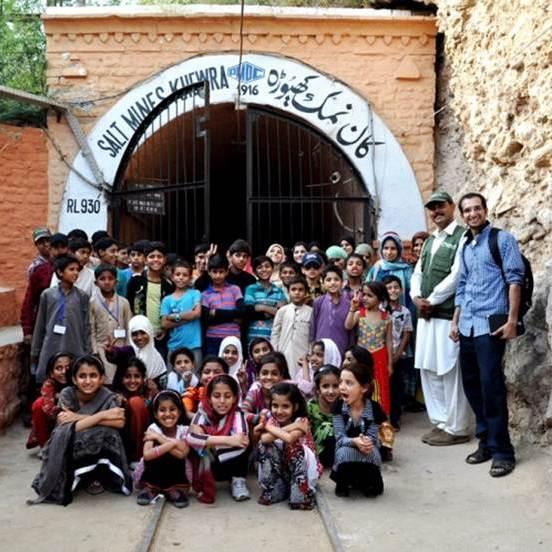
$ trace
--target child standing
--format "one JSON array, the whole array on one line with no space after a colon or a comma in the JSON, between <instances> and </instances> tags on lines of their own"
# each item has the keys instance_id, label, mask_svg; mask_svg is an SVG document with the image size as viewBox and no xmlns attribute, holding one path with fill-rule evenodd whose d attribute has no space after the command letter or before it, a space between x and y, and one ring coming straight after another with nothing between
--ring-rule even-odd
<instances>
[{"instance_id":1,"label":"child standing","mask_svg":"<svg viewBox=\"0 0 552 552\"><path fill-rule=\"evenodd\" d=\"M92 295L95 287L94 283L95 279L93 270L88 267L88 264L92 249L90 244L88 241L81 238L75 238L70 240L69 241L69 250L78 260L81 267L75 286L85 292L90 298ZM56 287L59 283L59 279L55 273L53 273L50 287Z\"/></svg>"},{"instance_id":2,"label":"child standing","mask_svg":"<svg viewBox=\"0 0 552 552\"><path fill-rule=\"evenodd\" d=\"M216 488L215 481L231 480L231 494L235 501L249 500L250 494L246 483L249 443L248 426L243 413L239 408L239 389L237 381L228 374L214 376L209 382L199 409L191 424L188 442L198 453L193 459L193 486L200 502L209 504L215 502Z\"/></svg>"},{"instance_id":3,"label":"child standing","mask_svg":"<svg viewBox=\"0 0 552 552\"><path fill-rule=\"evenodd\" d=\"M139 486L146 488L137 496L137 504L142 505L149 505L157 494L163 493L176 508L185 508L189 503L186 494L190 485L186 475L186 458L189 452L189 448L185 440L187 435L188 429L183 423L185 419L184 409L179 394L171 390L165 390L157 394L153 401L152 409L156 422L149 426L144 437L143 457L144 469L139 481Z\"/></svg>"},{"instance_id":4,"label":"child standing","mask_svg":"<svg viewBox=\"0 0 552 552\"><path fill-rule=\"evenodd\" d=\"M161 303L163 299L174 291L174 284L163 275L166 258L166 246L160 242L150 242L145 252L147 271L141 276L134 276L129 280L127 297L133 314L139 314L147 316L154 331L155 345L165 359L167 355L167 341L166 334L161 325Z\"/></svg>"},{"instance_id":5,"label":"child standing","mask_svg":"<svg viewBox=\"0 0 552 552\"><path fill-rule=\"evenodd\" d=\"M103 387L104 370L101 361L93 356L87 355L79 358L72 367L72 378L73 386L61 390L59 402L61 410L57 418L58 422L43 452L43 461L40 473L35 479L32 486L39 496L31 503L51 502L66 506L71 501L73 492L82 483L90 494L99 494L106 488L129 496L132 484L125 453L119 430L123 428L125 422L124 409L120 408L115 394Z\"/></svg>"},{"instance_id":6,"label":"child standing","mask_svg":"<svg viewBox=\"0 0 552 552\"><path fill-rule=\"evenodd\" d=\"M130 263L128 268L126 271L131 279L133 276L139 276L143 274L145 266L145 247L149 244L144 240L140 240L128 247L129 259Z\"/></svg>"},{"instance_id":7,"label":"child standing","mask_svg":"<svg viewBox=\"0 0 552 552\"><path fill-rule=\"evenodd\" d=\"M391 275L395 275L400 279L402 288L405 292L402 299L402 303L410 309L412 304L410 297L410 281L413 271L413 266L407 262L401 259L403 248L402 243L398 235L393 232L388 232L382 236L381 240L380 253L381 258L371 267L366 278L366 282L370 282L375 281L382 282L385 277Z\"/></svg>"},{"instance_id":8,"label":"child standing","mask_svg":"<svg viewBox=\"0 0 552 552\"><path fill-rule=\"evenodd\" d=\"M121 433L127 456L131 469L135 468L142 456L144 435L150 421L148 405L151 399L151 395L146 388L146 367L140 359L133 357L121 371L116 372L113 382L113 390L120 395L121 405L125 410L125 425Z\"/></svg>"},{"instance_id":9,"label":"child standing","mask_svg":"<svg viewBox=\"0 0 552 552\"><path fill-rule=\"evenodd\" d=\"M201 293L197 290L191 289L192 267L187 261L178 260L174 265L172 271L172 280L176 289L172 294L164 297L161 303L160 313L162 317L162 327L169 331L168 348L170 354L177 349L184 347L192 350L197 363L201 363L201 325L200 321L201 313Z\"/></svg>"},{"instance_id":10,"label":"child standing","mask_svg":"<svg viewBox=\"0 0 552 552\"><path fill-rule=\"evenodd\" d=\"M323 258L317 253L307 253L303 256L302 265L302 272L307 281L309 294L307 300L307 304L312 305L314 301L324 294L320 278L323 268Z\"/></svg>"},{"instance_id":11,"label":"child standing","mask_svg":"<svg viewBox=\"0 0 552 552\"><path fill-rule=\"evenodd\" d=\"M257 282L247 287L245 291L244 304L248 309L248 319L254 319L249 322L247 334L247 341L249 342L258 337L270 338L274 318L279 308L287 302L285 295L282 289L271 281L273 270L273 261L267 256L258 256L253 261L253 268L258 278Z\"/></svg>"},{"instance_id":12,"label":"child standing","mask_svg":"<svg viewBox=\"0 0 552 552\"><path fill-rule=\"evenodd\" d=\"M173 370L168 374L167 388L175 391L182 395L189 386L195 387L199 381L194 372L195 359L193 351L185 347L174 350L170 355L169 360Z\"/></svg>"},{"instance_id":13,"label":"child standing","mask_svg":"<svg viewBox=\"0 0 552 552\"><path fill-rule=\"evenodd\" d=\"M358 326L358 344L370 352L374 363L374 371L378 393L373 397L382 407L386 415L390 415L391 405L390 378L393 370L392 355L393 348L392 339L392 325L388 312L381 309L388 309L389 297L385 286L379 282L372 282L363 286L362 308L360 302L360 295L355 296L351 303L351 307L346 320L346 327L352 329Z\"/></svg>"},{"instance_id":14,"label":"child standing","mask_svg":"<svg viewBox=\"0 0 552 552\"><path fill-rule=\"evenodd\" d=\"M305 279L301 277L296 277L289 283L289 294L291 303L282 307L277 311L272 328L271 341L274 348L285 355L290 371L291 378L295 380L299 367L298 362L299 358L306 356L308 352L310 331L313 309L306 304L308 287Z\"/></svg>"},{"instance_id":15,"label":"child standing","mask_svg":"<svg viewBox=\"0 0 552 552\"><path fill-rule=\"evenodd\" d=\"M228 284L235 285L239 287L243 296L247 287L248 286L253 284L257 281L253 275L246 271L246 268L251 257L251 247L245 240L239 239L231 244L228 250L229 269L227 277Z\"/></svg>"},{"instance_id":16,"label":"child standing","mask_svg":"<svg viewBox=\"0 0 552 552\"><path fill-rule=\"evenodd\" d=\"M333 427L332 415L336 402L339 398L339 384L340 370L338 367L327 364L320 369L314 376L314 381L316 389L316 393L315 398L311 399L307 404L307 410L308 416L312 429L314 439L316 446L316 451L321 463L325 467L332 467L334 462L335 450L335 439Z\"/></svg>"},{"instance_id":17,"label":"child standing","mask_svg":"<svg viewBox=\"0 0 552 552\"><path fill-rule=\"evenodd\" d=\"M347 348L351 345L352 339L352 335L351 328L346 326L345 323L349 310L350 302L350 293L342 291L343 283L343 278L341 270L337 267L331 265L323 271L323 281L326 292L323 296L315 300L313 307L313 316L311 328L311 341L318 341L323 338L328 338L334 341L342 357Z\"/></svg>"},{"instance_id":18,"label":"child standing","mask_svg":"<svg viewBox=\"0 0 552 552\"><path fill-rule=\"evenodd\" d=\"M208 260L208 272L212 283L202 294L202 309L206 326L205 353L209 355L216 355L223 339L229 336L241 338L240 325L236 320L241 318L243 301L242 293L239 287L228 283L226 279L228 275L228 261L223 257L216 255Z\"/></svg>"},{"instance_id":19,"label":"child standing","mask_svg":"<svg viewBox=\"0 0 552 552\"><path fill-rule=\"evenodd\" d=\"M262 357L260 361L260 366L258 380L251 385L246 397L242 403L242 409L246 412L255 414L259 414L262 410L270 408L270 393L273 386L284 380L289 380L289 374L287 364L284 357L281 353L273 352Z\"/></svg>"},{"instance_id":20,"label":"child standing","mask_svg":"<svg viewBox=\"0 0 552 552\"><path fill-rule=\"evenodd\" d=\"M306 404L302 395L294 384L283 382L272 387L270 394L270 416L267 421L263 420L253 430L261 436L257 449L258 467L258 482L262 492L258 500L260 504L269 505L289 499L290 509L310 510L314 508L316 483L322 472L322 468L315 453L315 446L307 416Z\"/></svg>"},{"instance_id":21,"label":"child standing","mask_svg":"<svg viewBox=\"0 0 552 552\"><path fill-rule=\"evenodd\" d=\"M31 358L37 363L36 379L38 383L43 383L46 378L46 368L49 360L56 352L65 351L76 357L89 353L91 349L90 336L89 299L87 294L74 286L80 271L80 264L76 257L67 255L56 258L54 265L55 271L60 281L57 287L47 289L41 294L35 329L33 333L31 351Z\"/></svg>"},{"instance_id":22,"label":"child standing","mask_svg":"<svg viewBox=\"0 0 552 552\"><path fill-rule=\"evenodd\" d=\"M111 385L116 371L116 366L107 361L105 350L106 343L111 343L121 346L128 345L127 327L132 315L128 301L116 293L117 271L113 265L101 264L96 267L94 273L97 290L90 299L90 318L92 351L99 356L104 364L106 375L106 383Z\"/></svg>"},{"instance_id":23,"label":"child standing","mask_svg":"<svg viewBox=\"0 0 552 552\"><path fill-rule=\"evenodd\" d=\"M393 366L393 372L391 378L391 401L390 422L396 430L400 429L400 423L407 378L409 383L408 396L415 397L416 383L412 351L410 345L413 330L413 326L410 311L401 304L402 289L400 279L395 276L387 276L383 281L389 295L391 312L393 348L392 358Z\"/></svg>"},{"instance_id":24,"label":"child standing","mask_svg":"<svg viewBox=\"0 0 552 552\"><path fill-rule=\"evenodd\" d=\"M125 271L127 267L124 269L118 267L118 257L119 247L118 242L111 237L107 236L97 241L94 245L94 247L97 253L101 264L108 264L114 266L117 271L117 294L121 295L126 297L128 284L130 278L129 274Z\"/></svg>"},{"instance_id":25,"label":"child standing","mask_svg":"<svg viewBox=\"0 0 552 552\"><path fill-rule=\"evenodd\" d=\"M378 426L381 419L385 419L378 404L370 400L373 377L369 366L352 363L341 372L339 387L341 398L335 405L333 424L336 443L334 464L330 478L336 482L335 495L342 497L348 496L351 487L359 489L365 496L377 496L383 493L383 481L381 475L381 459L379 451Z\"/></svg>"},{"instance_id":26,"label":"child standing","mask_svg":"<svg viewBox=\"0 0 552 552\"><path fill-rule=\"evenodd\" d=\"M61 391L69 382L70 365L73 359L73 355L62 352L54 355L49 359L46 371L47 378L42 385L40 393L40 397L35 400L32 405L32 422L31 431L26 444L26 449L31 449L37 446L44 447L50 436L55 426L57 414L61 411L58 404L58 398Z\"/></svg>"},{"instance_id":27,"label":"child standing","mask_svg":"<svg viewBox=\"0 0 552 552\"><path fill-rule=\"evenodd\" d=\"M346 269L347 279L345 287L344 285L344 290L348 291L352 294L361 291L366 264L364 259L360 254L354 253L348 257L346 264Z\"/></svg>"}]
</instances>

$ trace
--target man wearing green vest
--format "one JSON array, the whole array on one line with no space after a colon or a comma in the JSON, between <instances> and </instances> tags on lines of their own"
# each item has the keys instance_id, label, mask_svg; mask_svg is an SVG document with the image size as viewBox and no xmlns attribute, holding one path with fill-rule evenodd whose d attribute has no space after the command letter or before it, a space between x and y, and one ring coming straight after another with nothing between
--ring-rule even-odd
<instances>
[{"instance_id":1,"label":"man wearing green vest","mask_svg":"<svg viewBox=\"0 0 552 552\"><path fill-rule=\"evenodd\" d=\"M450 326L454 311L454 299L460 268L460 252L463 245L465 229L454 220L455 205L448 192L440 191L432 194L425 205L430 214L430 218L437 228L425 242L411 280L411 296L418 310L418 320L416 338L415 367L420 370L423 393L429 418L434 428L422 436L422 441L432 446L446 446L467 442L472 413L464 393L459 362L459 346L449 338Z\"/></svg>"}]
</instances>

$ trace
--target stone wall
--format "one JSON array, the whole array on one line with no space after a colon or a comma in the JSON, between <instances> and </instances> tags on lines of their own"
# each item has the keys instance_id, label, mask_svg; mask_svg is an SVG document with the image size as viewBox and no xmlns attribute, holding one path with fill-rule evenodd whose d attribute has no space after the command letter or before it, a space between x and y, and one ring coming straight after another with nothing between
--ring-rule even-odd
<instances>
[{"instance_id":1,"label":"stone wall","mask_svg":"<svg viewBox=\"0 0 552 552\"><path fill-rule=\"evenodd\" d=\"M0 286L16 289L14 309L18 309L22 301L26 286L26 268L36 253L32 238L33 228L46 225L48 205L48 177L47 173L48 157L45 137L42 130L37 128L0 125L0 219L2 226L0 231Z\"/></svg>"},{"instance_id":2,"label":"stone wall","mask_svg":"<svg viewBox=\"0 0 552 552\"><path fill-rule=\"evenodd\" d=\"M498 226L510 230L518 239L523 251L532 263L536 279L535 304L527 319L529 330L525 336L511 343L507 357L506 373L511 393L511 420L518 438L545 444L552 444L552 335L549 328L552 321L552 297L549 284L552 273L545 271L552 254L552 89L552 35L550 2L546 0L514 0L510 2L490 0L460 0L453 2L437 1L439 28L445 35L445 61L441 68L439 84L437 125L436 184L449 190L457 197L467 191L480 191L489 199L490 219Z\"/></svg>"}]
</instances>

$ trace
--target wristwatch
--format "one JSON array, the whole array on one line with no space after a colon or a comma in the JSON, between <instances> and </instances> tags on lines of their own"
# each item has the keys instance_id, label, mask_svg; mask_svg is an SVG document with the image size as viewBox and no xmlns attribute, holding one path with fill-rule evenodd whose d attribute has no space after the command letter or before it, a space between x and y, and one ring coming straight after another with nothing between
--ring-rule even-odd
<instances>
[{"instance_id":1,"label":"wristwatch","mask_svg":"<svg viewBox=\"0 0 552 552\"><path fill-rule=\"evenodd\" d=\"M174 321L178 323L179 322L181 321L181 317L180 313L178 313L174 315Z\"/></svg>"}]
</instances>

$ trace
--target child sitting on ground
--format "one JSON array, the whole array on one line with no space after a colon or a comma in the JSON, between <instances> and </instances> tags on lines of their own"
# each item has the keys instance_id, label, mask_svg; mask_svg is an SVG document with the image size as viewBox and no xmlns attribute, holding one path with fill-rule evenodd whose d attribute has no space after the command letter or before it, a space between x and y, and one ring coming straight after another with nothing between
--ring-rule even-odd
<instances>
[{"instance_id":1,"label":"child sitting on ground","mask_svg":"<svg viewBox=\"0 0 552 552\"><path fill-rule=\"evenodd\" d=\"M283 382L273 386L270 392L270 416L266 421L262 419L253 431L259 435L259 443L257 447L258 471L258 482L262 492L258 500L259 504L270 505L288 499L291 509L309 510L315 507L315 488L322 469L315 452L315 444L311 433L304 399L297 387L293 383Z\"/></svg>"},{"instance_id":2,"label":"child sitting on ground","mask_svg":"<svg viewBox=\"0 0 552 552\"><path fill-rule=\"evenodd\" d=\"M246 362L245 369L247 377L247 388L249 389L253 383L257 380L260 367L260 361L262 357L274 351L274 348L268 340L264 338L258 338L251 341L248 348L249 357Z\"/></svg>"},{"instance_id":3,"label":"child sitting on ground","mask_svg":"<svg viewBox=\"0 0 552 552\"><path fill-rule=\"evenodd\" d=\"M182 399L186 414L190 421L196 413L200 403L203 398L207 384L215 375L228 374L229 368L225 360L219 357L213 355L209 355L204 358L199 371L199 381L194 385L189 386L183 394Z\"/></svg>"},{"instance_id":4,"label":"child sitting on ground","mask_svg":"<svg viewBox=\"0 0 552 552\"><path fill-rule=\"evenodd\" d=\"M323 339L312 344L310 356L304 357L299 359L300 372L298 371L295 382L307 400L313 397L315 388L314 377L320 368L324 365L341 366L341 355L335 343L330 339Z\"/></svg>"},{"instance_id":5,"label":"child sitting on ground","mask_svg":"<svg viewBox=\"0 0 552 552\"><path fill-rule=\"evenodd\" d=\"M130 359L127 365L122 367L122 371L116 372L113 382L113 389L119 396L121 405L125 410L125 425L121 433L130 468L135 469L137 462L142 458L144 435L150 421L149 407L152 397L151 391L146 386L146 367L140 359L135 357Z\"/></svg>"},{"instance_id":6,"label":"child sitting on ground","mask_svg":"<svg viewBox=\"0 0 552 552\"><path fill-rule=\"evenodd\" d=\"M183 347L173 351L170 355L169 360L173 370L168 374L167 389L173 390L182 395L190 387L195 387L199 381L197 377L194 373L195 367L195 359L193 350Z\"/></svg>"},{"instance_id":7,"label":"child sitting on ground","mask_svg":"<svg viewBox=\"0 0 552 552\"><path fill-rule=\"evenodd\" d=\"M384 488L381 473L381 459L379 449L378 426L385 417L378 404L371 400L373 374L370 366L353 363L341 371L339 388L341 399L336 402L333 418L333 426L336 443L334 464L330 478L336 482L335 495L342 497L349 496L351 487L358 489L366 496L376 496L381 494Z\"/></svg>"},{"instance_id":8,"label":"child sitting on ground","mask_svg":"<svg viewBox=\"0 0 552 552\"><path fill-rule=\"evenodd\" d=\"M81 485L91 494L99 494L106 488L129 496L132 484L122 440L118 431L124 427L125 421L124 409L119 407L117 396L103 386L104 370L102 363L97 357L90 355L79 357L74 363L72 369L72 378L73 386L67 387L60 393L59 403L61 410L57 417L58 423L43 451L43 461L40 473L35 479L32 486L39 496L32 503L51 502L65 506L71 502L73 492Z\"/></svg>"},{"instance_id":9,"label":"child sitting on ground","mask_svg":"<svg viewBox=\"0 0 552 552\"><path fill-rule=\"evenodd\" d=\"M153 398L152 409L156 422L148 427L144 437L143 456L143 471L137 478L137 487L145 489L138 494L137 503L144 506L150 504L158 494L164 494L178 509L188 506L187 492L189 488L189 482L186 475L186 459L189 452L189 448L185 440L189 428L183 424L186 417L179 394L171 390L163 390Z\"/></svg>"},{"instance_id":10,"label":"child sitting on ground","mask_svg":"<svg viewBox=\"0 0 552 552\"><path fill-rule=\"evenodd\" d=\"M246 413L259 414L265 409L270 409L270 393L273 386L280 382L290 379L287 364L284 355L275 351L262 357L260 361L260 366L258 378L251 386L245 398L242 403L242 408Z\"/></svg>"},{"instance_id":11,"label":"child sitting on ground","mask_svg":"<svg viewBox=\"0 0 552 552\"><path fill-rule=\"evenodd\" d=\"M314 381L316 389L316 393L315 398L311 399L307 404L307 411L313 434L316 446L316 451L322 465L326 468L332 467L334 461L335 451L335 441L332 416L335 405L340 396L339 391L340 368L327 364L322 367L314 376Z\"/></svg>"},{"instance_id":12,"label":"child sitting on ground","mask_svg":"<svg viewBox=\"0 0 552 552\"><path fill-rule=\"evenodd\" d=\"M63 352L54 355L49 359L46 370L46 374L47 378L42 385L40 392L40 397L35 400L32 405L32 422L31 431L26 444L26 449L31 449L38 446L42 449L48 440L56 424L57 414L61 411L58 402L59 394L63 388L67 386L70 382L70 366L73 359L73 355Z\"/></svg>"},{"instance_id":13,"label":"child sitting on ground","mask_svg":"<svg viewBox=\"0 0 552 552\"><path fill-rule=\"evenodd\" d=\"M249 444L248 426L243 413L239 407L239 389L237 381L226 373L212 378L207 385L199 410L192 420L188 437L188 443L197 452L191 458L193 466L193 488L198 494L198 501L208 504L214 503L216 494L216 481L231 480L231 495L237 502L251 498L246 482Z\"/></svg>"}]
</instances>

